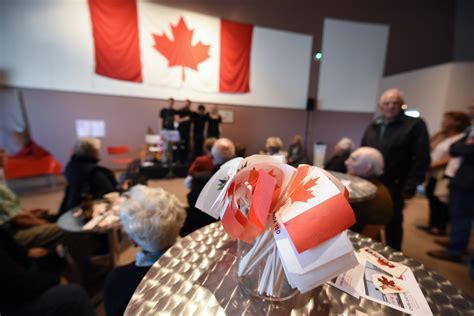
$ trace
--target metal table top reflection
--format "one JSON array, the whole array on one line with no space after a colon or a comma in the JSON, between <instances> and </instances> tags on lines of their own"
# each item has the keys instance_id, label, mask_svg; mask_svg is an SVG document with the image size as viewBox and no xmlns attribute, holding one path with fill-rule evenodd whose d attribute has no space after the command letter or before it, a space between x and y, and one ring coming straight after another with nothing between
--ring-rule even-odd
<instances>
[{"instance_id":1,"label":"metal table top reflection","mask_svg":"<svg viewBox=\"0 0 474 316\"><path fill-rule=\"evenodd\" d=\"M283 302L270 302L252 297L244 292L239 286L236 277L236 242L231 240L218 222L207 226L185 237L167 251L150 269L136 290L127 307L125 315L144 315L161 314L184 315L324 315L355 314L356 310L372 315L399 315L403 313L366 299L357 299L333 287L326 284L307 293L297 295ZM402 253L350 231L349 236L356 249L369 246L391 260L403 263L412 269L434 315L474 315L474 301L455 287L451 282L413 259L405 257Z\"/></svg>"},{"instance_id":2,"label":"metal table top reflection","mask_svg":"<svg viewBox=\"0 0 474 316\"><path fill-rule=\"evenodd\" d=\"M350 181L350 184L346 185L349 191L349 198L350 202L360 202L368 200L373 198L377 191L377 187L369 181L359 177L354 176L339 172L328 171L338 179L343 182Z\"/></svg>"}]
</instances>

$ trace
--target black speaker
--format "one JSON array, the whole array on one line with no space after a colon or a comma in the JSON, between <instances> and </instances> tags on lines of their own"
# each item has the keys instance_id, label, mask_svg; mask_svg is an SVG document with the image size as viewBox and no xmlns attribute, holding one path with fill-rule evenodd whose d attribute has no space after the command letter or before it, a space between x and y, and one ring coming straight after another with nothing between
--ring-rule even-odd
<instances>
[{"instance_id":1,"label":"black speaker","mask_svg":"<svg viewBox=\"0 0 474 316\"><path fill-rule=\"evenodd\" d=\"M314 111L315 109L315 98L308 98L307 101L306 106L306 110L309 111Z\"/></svg>"}]
</instances>

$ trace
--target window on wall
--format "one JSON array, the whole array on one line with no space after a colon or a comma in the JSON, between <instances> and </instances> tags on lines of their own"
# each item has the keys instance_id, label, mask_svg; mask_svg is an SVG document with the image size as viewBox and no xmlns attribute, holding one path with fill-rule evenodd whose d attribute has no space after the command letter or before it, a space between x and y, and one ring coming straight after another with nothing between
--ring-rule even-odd
<instances>
[{"instance_id":1,"label":"window on wall","mask_svg":"<svg viewBox=\"0 0 474 316\"><path fill-rule=\"evenodd\" d=\"M95 137L99 138L101 137L105 137L105 121L101 120L76 120L76 135L78 138L81 137Z\"/></svg>"}]
</instances>

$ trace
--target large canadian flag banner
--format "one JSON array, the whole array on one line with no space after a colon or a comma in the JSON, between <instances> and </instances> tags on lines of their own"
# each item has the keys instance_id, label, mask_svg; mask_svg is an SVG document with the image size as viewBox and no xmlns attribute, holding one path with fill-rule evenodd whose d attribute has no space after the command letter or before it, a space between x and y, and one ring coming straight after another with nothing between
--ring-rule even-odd
<instances>
[{"instance_id":1,"label":"large canadian flag banner","mask_svg":"<svg viewBox=\"0 0 474 316\"><path fill-rule=\"evenodd\" d=\"M253 26L172 8L145 1L129 0L88 0L92 23L95 53L95 72L99 75L120 80L145 83L153 86L179 89L184 88L204 92L245 93L250 92L250 67Z\"/></svg>"},{"instance_id":2,"label":"large canadian flag banner","mask_svg":"<svg viewBox=\"0 0 474 316\"><path fill-rule=\"evenodd\" d=\"M170 6L158 5L155 0L60 0L32 1L0 0L0 69L6 73L5 84L11 86L95 94L158 99L164 100L172 97L178 100L190 99L194 102L299 109L306 109L312 59L313 35L271 28L237 22L175 8L172 1L167 2ZM228 13L238 19L237 11L230 5Z\"/></svg>"}]
</instances>

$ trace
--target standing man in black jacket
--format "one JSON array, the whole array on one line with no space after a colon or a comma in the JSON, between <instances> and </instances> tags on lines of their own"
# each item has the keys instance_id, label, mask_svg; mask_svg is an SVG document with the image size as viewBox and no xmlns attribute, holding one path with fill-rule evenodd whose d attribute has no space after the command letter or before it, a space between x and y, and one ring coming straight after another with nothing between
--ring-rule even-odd
<instances>
[{"instance_id":1,"label":"standing man in black jacket","mask_svg":"<svg viewBox=\"0 0 474 316\"><path fill-rule=\"evenodd\" d=\"M450 182L449 195L449 210L451 218L451 229L449 241L445 250L436 250L428 251L428 255L443 260L458 262L462 261L461 256L467 249L471 233L472 219L474 212L474 124L471 125L463 138L450 146L450 155L453 157L458 157L462 159L459 168ZM474 100L469 107L469 115L473 123L474 121ZM474 257L472 257L470 263L471 273L474 273Z\"/></svg>"},{"instance_id":2,"label":"standing man in black jacket","mask_svg":"<svg viewBox=\"0 0 474 316\"><path fill-rule=\"evenodd\" d=\"M422 119L409 117L405 115L402 109L404 102L402 92L396 89L390 89L383 93L379 102L379 108L381 116L368 126L364 134L361 145L377 148L383 154L385 162L385 172L381 179L389 190L393 201L393 216L391 222L386 225L386 233L387 245L401 251L403 232L403 217L404 199L412 198L416 191L416 186L423 181L430 164L430 158L429 139L426 125Z\"/></svg>"},{"instance_id":3,"label":"standing man in black jacket","mask_svg":"<svg viewBox=\"0 0 474 316\"><path fill-rule=\"evenodd\" d=\"M192 120L191 119L192 115L191 106L191 101L186 98L184 107L177 111L175 117L175 121L179 123L178 130L180 135L179 152L179 156L178 158L181 163L184 164L187 162L190 148L190 136Z\"/></svg>"}]
</instances>

